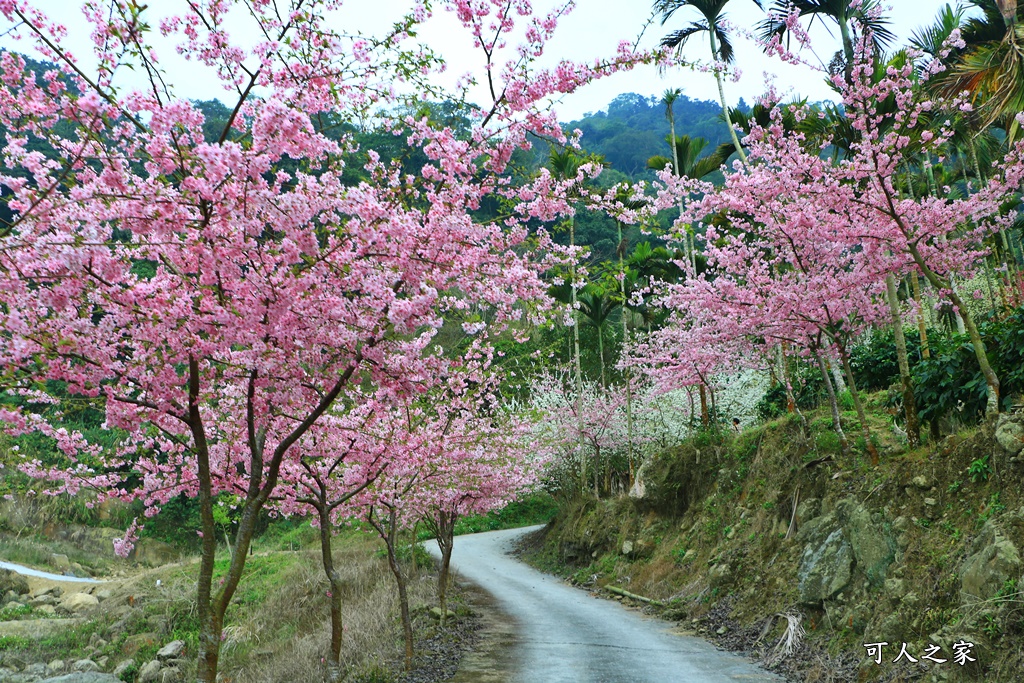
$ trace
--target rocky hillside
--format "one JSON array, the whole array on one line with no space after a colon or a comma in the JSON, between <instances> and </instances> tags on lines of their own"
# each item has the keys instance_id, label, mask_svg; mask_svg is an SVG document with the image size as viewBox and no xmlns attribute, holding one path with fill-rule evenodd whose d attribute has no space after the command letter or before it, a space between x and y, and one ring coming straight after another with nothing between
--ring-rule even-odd
<instances>
[{"instance_id":1,"label":"rocky hillside","mask_svg":"<svg viewBox=\"0 0 1024 683\"><path fill-rule=\"evenodd\" d=\"M730 648L747 650L776 670L800 681L1020 681L1024 657L1020 643L1024 630L1024 563L1024 499L1020 484L1024 469L1024 415L1005 415L975 431L949 437L935 445L908 452L885 422L880 397L876 397L873 429L884 447L880 466L871 466L863 452L841 455L830 436L828 417L811 414L809 436L793 416L737 434L698 437L649 461L642 471L643 483L630 498L578 501L546 529L539 545L527 554L534 562L597 590L616 588L652 600L648 608Z\"/></svg>"}]
</instances>

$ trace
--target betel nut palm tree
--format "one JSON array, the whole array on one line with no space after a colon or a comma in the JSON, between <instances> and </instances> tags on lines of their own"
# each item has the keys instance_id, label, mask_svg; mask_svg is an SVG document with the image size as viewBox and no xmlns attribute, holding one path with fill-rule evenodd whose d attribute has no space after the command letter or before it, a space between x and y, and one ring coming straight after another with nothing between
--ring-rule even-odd
<instances>
[{"instance_id":1,"label":"betel nut palm tree","mask_svg":"<svg viewBox=\"0 0 1024 683\"><path fill-rule=\"evenodd\" d=\"M716 66L720 63L731 64L734 59L734 52L731 38L726 28L724 10L731 0L655 0L653 7L655 12L661 15L661 21L663 25L675 16L676 12L688 8L695 10L702 18L668 34L662 40L662 45L680 52L691 36L707 31L709 37L712 59L715 64L714 70L724 117L737 152L742 162L747 163L746 155L742 148L730 118L729 109L725 96L721 70ZM763 0L751 0L758 8L763 9Z\"/></svg>"}]
</instances>

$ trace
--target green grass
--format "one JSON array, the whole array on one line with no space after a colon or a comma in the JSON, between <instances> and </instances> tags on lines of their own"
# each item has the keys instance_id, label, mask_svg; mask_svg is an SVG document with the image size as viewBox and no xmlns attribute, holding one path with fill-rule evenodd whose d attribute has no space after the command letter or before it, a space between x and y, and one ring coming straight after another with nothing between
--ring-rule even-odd
<instances>
[{"instance_id":1,"label":"green grass","mask_svg":"<svg viewBox=\"0 0 1024 683\"><path fill-rule=\"evenodd\" d=\"M28 605L24 605L14 608L8 608L0 609L0 621L5 621L18 620L28 618L35 618L43 616L32 607Z\"/></svg>"},{"instance_id":2,"label":"green grass","mask_svg":"<svg viewBox=\"0 0 1024 683\"><path fill-rule=\"evenodd\" d=\"M308 520L275 520L261 536L255 540L254 544L258 551L286 551L302 549L319 543L319 529L313 527Z\"/></svg>"},{"instance_id":3,"label":"green grass","mask_svg":"<svg viewBox=\"0 0 1024 683\"><path fill-rule=\"evenodd\" d=\"M558 506L553 497L546 493L537 493L518 501L514 501L502 509L482 515L467 516L458 521L455 528L456 535L522 527L540 524L546 524L558 513Z\"/></svg>"},{"instance_id":4,"label":"green grass","mask_svg":"<svg viewBox=\"0 0 1024 683\"><path fill-rule=\"evenodd\" d=\"M23 650L28 649L33 646L35 640L28 638L9 636L0 636L0 652L8 651Z\"/></svg>"},{"instance_id":5,"label":"green grass","mask_svg":"<svg viewBox=\"0 0 1024 683\"><path fill-rule=\"evenodd\" d=\"M0 652L12 652L27 660L40 661L49 661L55 658L85 657L90 653L89 641L92 635L101 629L99 622L91 622L69 627L52 636L38 639L18 637L0 637ZM114 654L112 649L105 654Z\"/></svg>"},{"instance_id":6,"label":"green grass","mask_svg":"<svg viewBox=\"0 0 1024 683\"><path fill-rule=\"evenodd\" d=\"M0 557L7 561L44 570L53 570L49 563L51 554L62 554L67 556L70 562L77 563L87 568L101 572L106 571L113 562L113 560L85 552L67 543L51 541L40 535L15 537L9 536L0 537Z\"/></svg>"}]
</instances>

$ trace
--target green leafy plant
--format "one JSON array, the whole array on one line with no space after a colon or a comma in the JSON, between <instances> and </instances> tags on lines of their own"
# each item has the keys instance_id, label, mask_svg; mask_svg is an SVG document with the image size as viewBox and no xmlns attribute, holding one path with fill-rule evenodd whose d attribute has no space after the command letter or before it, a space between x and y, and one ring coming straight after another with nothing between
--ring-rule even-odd
<instances>
[{"instance_id":1,"label":"green leafy plant","mask_svg":"<svg viewBox=\"0 0 1024 683\"><path fill-rule=\"evenodd\" d=\"M135 682L139 672L139 666L133 659L129 664L120 674L119 679L125 683L133 683Z\"/></svg>"},{"instance_id":2,"label":"green leafy plant","mask_svg":"<svg viewBox=\"0 0 1024 683\"><path fill-rule=\"evenodd\" d=\"M975 423L984 415L986 400L986 382L978 367L974 348L967 335L956 334L943 339L937 335L933 342L931 358L917 361L913 369L916 402L922 423L931 423L933 434L937 433L938 421L944 417L956 417L964 423ZM1015 395L1024 389L1024 306L1003 317L991 316L979 324L979 330L993 364L993 368L1000 380L1000 392L1003 397L1003 407L1007 408Z\"/></svg>"},{"instance_id":3,"label":"green leafy plant","mask_svg":"<svg viewBox=\"0 0 1024 683\"><path fill-rule=\"evenodd\" d=\"M819 452L826 453L839 453L841 450L841 443L838 434L833 431L827 431L819 433L815 437L815 443Z\"/></svg>"},{"instance_id":4,"label":"green leafy plant","mask_svg":"<svg viewBox=\"0 0 1024 683\"><path fill-rule=\"evenodd\" d=\"M998 638L1002 633L1002 628L998 619L992 614L984 614L981 620L981 627L983 632L990 638Z\"/></svg>"},{"instance_id":5,"label":"green leafy plant","mask_svg":"<svg viewBox=\"0 0 1024 683\"><path fill-rule=\"evenodd\" d=\"M986 455L981 458L973 460L968 468L968 473L973 483L978 483L987 481L991 473L991 469L989 463L989 456Z\"/></svg>"},{"instance_id":6,"label":"green leafy plant","mask_svg":"<svg viewBox=\"0 0 1024 683\"><path fill-rule=\"evenodd\" d=\"M886 328L873 333L866 343L855 346L850 352L850 363L859 389L870 392L883 390L900 381L899 368L893 329ZM920 357L919 342L915 335L906 334L906 339L908 350L908 355L912 360Z\"/></svg>"},{"instance_id":7,"label":"green leafy plant","mask_svg":"<svg viewBox=\"0 0 1024 683\"><path fill-rule=\"evenodd\" d=\"M1006 505L1001 502L1001 497L999 491L991 495L985 509L980 516L982 521L986 521L993 516L998 514L1006 509Z\"/></svg>"}]
</instances>

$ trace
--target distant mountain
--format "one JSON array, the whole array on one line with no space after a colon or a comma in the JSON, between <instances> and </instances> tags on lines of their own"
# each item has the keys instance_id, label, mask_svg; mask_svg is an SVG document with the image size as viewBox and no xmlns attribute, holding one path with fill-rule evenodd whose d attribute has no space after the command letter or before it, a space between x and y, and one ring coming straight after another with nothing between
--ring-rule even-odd
<instances>
[{"instance_id":1,"label":"distant mountain","mask_svg":"<svg viewBox=\"0 0 1024 683\"><path fill-rule=\"evenodd\" d=\"M566 131L577 129L583 131L582 146L586 151L603 155L612 168L635 180L652 176L646 165L650 156L670 154L667 138L670 134L670 128L660 96L647 97L634 93L624 93L611 101L605 110L590 114L581 119L565 124ZM695 100L681 95L675 103L676 134L680 136L702 137L709 141L708 152L719 144L728 141L729 135L721 116L721 108L718 102ZM737 107L744 111L749 111L748 105L741 99Z\"/></svg>"}]
</instances>

